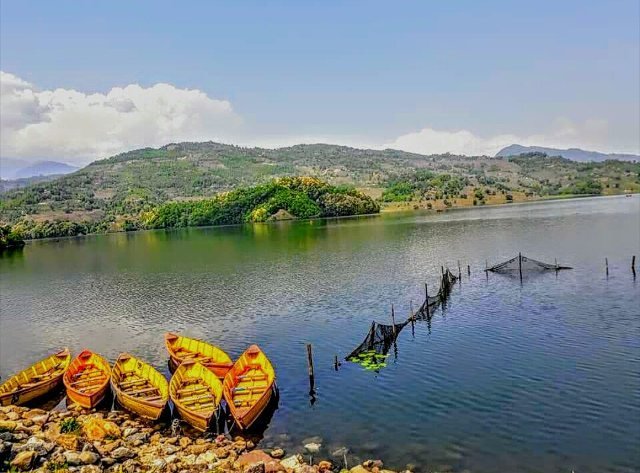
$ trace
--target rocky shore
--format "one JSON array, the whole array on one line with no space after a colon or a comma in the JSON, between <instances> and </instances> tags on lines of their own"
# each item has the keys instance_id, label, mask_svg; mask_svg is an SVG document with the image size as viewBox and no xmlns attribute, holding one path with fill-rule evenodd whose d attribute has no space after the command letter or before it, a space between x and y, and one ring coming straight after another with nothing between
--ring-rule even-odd
<instances>
[{"instance_id":1,"label":"rocky shore","mask_svg":"<svg viewBox=\"0 0 640 473\"><path fill-rule=\"evenodd\" d=\"M150 424L124 411L90 412L72 409L65 411L48 411L15 406L0 407L0 471L35 471L43 473L67 472L88 473L113 473L158 472L179 473L212 471L250 473L314 473L348 471L328 460L321 460L310 465L301 455L289 455L281 448L259 450L252 441L239 436L233 438L227 435L191 437L171 429L167 424ZM381 461L369 460L350 469L349 473L394 473L384 469Z\"/></svg>"}]
</instances>

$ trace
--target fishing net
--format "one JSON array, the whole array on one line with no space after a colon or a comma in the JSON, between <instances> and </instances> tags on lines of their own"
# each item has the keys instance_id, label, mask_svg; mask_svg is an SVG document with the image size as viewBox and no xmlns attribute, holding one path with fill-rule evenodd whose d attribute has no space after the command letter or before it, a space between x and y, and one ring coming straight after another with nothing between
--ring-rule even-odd
<instances>
[{"instance_id":1,"label":"fishing net","mask_svg":"<svg viewBox=\"0 0 640 473\"><path fill-rule=\"evenodd\" d=\"M449 269L444 270L442 275L439 289L436 295L427 295L427 297L414 316L414 318L423 319L426 317L431 317L432 312L443 302L447 299L453 285L458 279Z\"/></svg>"},{"instance_id":2,"label":"fishing net","mask_svg":"<svg viewBox=\"0 0 640 473\"><path fill-rule=\"evenodd\" d=\"M399 333L409 322L409 319L403 323L394 325L380 324L374 321L367 335L361 344L350 354L345 358L349 361L357 363L366 369L376 371L386 366L386 361L389 352L396 340Z\"/></svg>"},{"instance_id":3,"label":"fishing net","mask_svg":"<svg viewBox=\"0 0 640 473\"><path fill-rule=\"evenodd\" d=\"M528 272L539 271L572 269L571 267L559 265L556 262L553 264L542 262L522 255L518 255L506 261L495 265L487 269L487 271L508 273L509 272Z\"/></svg>"},{"instance_id":4,"label":"fishing net","mask_svg":"<svg viewBox=\"0 0 640 473\"><path fill-rule=\"evenodd\" d=\"M385 367L389 352L394 345L401 330L412 321L429 319L437 307L447 299L452 287L458 278L447 269L443 271L438 292L434 296L429 295L416 313L411 315L405 322L397 324L380 324L374 321L369 331L361 344L357 347L346 357L347 361L359 364L368 370L377 371Z\"/></svg>"}]
</instances>

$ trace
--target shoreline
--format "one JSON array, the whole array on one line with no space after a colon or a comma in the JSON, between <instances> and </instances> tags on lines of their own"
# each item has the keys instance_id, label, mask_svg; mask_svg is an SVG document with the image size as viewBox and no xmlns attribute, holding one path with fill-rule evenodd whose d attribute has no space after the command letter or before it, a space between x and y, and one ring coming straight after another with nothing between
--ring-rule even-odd
<instances>
[{"instance_id":1,"label":"shoreline","mask_svg":"<svg viewBox=\"0 0 640 473\"><path fill-rule=\"evenodd\" d=\"M608 195L586 194L559 196L551 196L508 203L498 203L479 205L462 205L439 209L429 209L425 207L414 208L411 202L407 202L406 208L386 208L382 205L379 213L374 213L333 217L320 217L304 219L290 219L253 223L195 226L147 229L141 229L129 231L119 231L69 236L62 236L45 238L29 239L23 240L27 245L37 242L68 240L107 235L138 234L148 232L169 232L190 229L202 229L227 228L260 225L280 225L289 223L354 219L378 217L388 214L407 213L442 213L450 211L518 206L523 205L539 203L565 201L578 200L592 198L619 198L625 196L636 196L640 193L632 193L630 194L612 194ZM22 250L26 245L14 248L6 248L6 252Z\"/></svg>"},{"instance_id":2,"label":"shoreline","mask_svg":"<svg viewBox=\"0 0 640 473\"><path fill-rule=\"evenodd\" d=\"M125 411L89 411L73 406L66 410L48 410L9 405L0 407L0 467L5 471L31 471L41 473L131 473L140 472L173 473L211 471L242 473L327 473L340 471L354 473L396 473L385 469L381 460L370 460L346 469L347 449L341 450L331 459L313 457L322 445L316 441L304 445L305 455L286 452L283 448L259 449L250 436L200 433L194 435L181 429L174 430L168 423L152 423Z\"/></svg>"}]
</instances>

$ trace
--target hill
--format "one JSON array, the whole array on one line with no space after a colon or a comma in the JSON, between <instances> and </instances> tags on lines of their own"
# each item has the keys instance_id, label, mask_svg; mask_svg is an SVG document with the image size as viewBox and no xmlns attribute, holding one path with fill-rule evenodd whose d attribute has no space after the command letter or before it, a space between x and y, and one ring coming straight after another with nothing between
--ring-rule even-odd
<instances>
[{"instance_id":1,"label":"hill","mask_svg":"<svg viewBox=\"0 0 640 473\"><path fill-rule=\"evenodd\" d=\"M116 231L135 227L142 214L168 202L182 202L211 198L222 192L263 184L287 176L312 176L337 187L357 188L388 206L405 206L433 208L508 202L564 194L610 194L640 191L640 164L621 161L608 161L600 163L581 163L537 153L513 157L469 157L446 154L428 156L393 150L372 150L320 144L295 146L277 149L247 148L209 142L171 144L155 149L149 148L132 151L95 162L80 170L47 182L39 182L0 195L0 222L12 224L20 222L46 226L46 222L60 221L83 225L92 231Z\"/></svg>"},{"instance_id":2,"label":"hill","mask_svg":"<svg viewBox=\"0 0 640 473\"><path fill-rule=\"evenodd\" d=\"M632 154L618 154L614 153L610 154L592 151L588 151L577 148L563 149L551 148L535 146L525 146L514 144L504 148L497 153L495 157L500 157L517 156L522 154L535 153L541 153L550 156L558 156L575 161L586 162L594 161L599 162L607 160L636 161L640 161L640 156Z\"/></svg>"},{"instance_id":3,"label":"hill","mask_svg":"<svg viewBox=\"0 0 640 473\"><path fill-rule=\"evenodd\" d=\"M11 158L0 158L0 177L5 180L10 180L25 179L33 177L67 174L77 170L79 168L62 162L47 160L22 160Z\"/></svg>"}]
</instances>

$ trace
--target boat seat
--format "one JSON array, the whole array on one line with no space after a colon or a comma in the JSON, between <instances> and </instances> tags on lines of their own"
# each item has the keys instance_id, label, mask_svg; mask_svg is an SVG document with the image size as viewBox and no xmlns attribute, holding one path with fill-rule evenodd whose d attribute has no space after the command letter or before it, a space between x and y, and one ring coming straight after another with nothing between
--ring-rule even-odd
<instances>
[{"instance_id":1,"label":"boat seat","mask_svg":"<svg viewBox=\"0 0 640 473\"><path fill-rule=\"evenodd\" d=\"M177 392L179 394L189 393L193 393L204 392L209 390L209 388L204 386L202 386L194 389L192 388L186 388L178 389Z\"/></svg>"},{"instance_id":2,"label":"boat seat","mask_svg":"<svg viewBox=\"0 0 640 473\"><path fill-rule=\"evenodd\" d=\"M194 401L194 402L200 400L205 399L209 399L214 397L214 395L210 393L200 395L181 398L180 397L180 401L183 403L188 403Z\"/></svg>"},{"instance_id":3,"label":"boat seat","mask_svg":"<svg viewBox=\"0 0 640 473\"><path fill-rule=\"evenodd\" d=\"M134 380L128 381L123 382L119 384L120 388L124 388L133 387L139 384L143 384L147 382L145 381L147 380L139 378Z\"/></svg>"},{"instance_id":4,"label":"boat seat","mask_svg":"<svg viewBox=\"0 0 640 473\"><path fill-rule=\"evenodd\" d=\"M161 400L162 398L162 396L161 396L157 395L159 396L147 397L149 398L144 398L144 401L154 401Z\"/></svg>"},{"instance_id":5,"label":"boat seat","mask_svg":"<svg viewBox=\"0 0 640 473\"><path fill-rule=\"evenodd\" d=\"M134 390L136 391L127 392L127 394L132 395L136 395L153 392L154 391L158 391L160 390L156 387L152 386L151 387L147 387L142 389Z\"/></svg>"},{"instance_id":6,"label":"boat seat","mask_svg":"<svg viewBox=\"0 0 640 473\"><path fill-rule=\"evenodd\" d=\"M71 382L71 386L77 386L82 385L93 386L101 384L107 379L106 375L101 377L97 377L89 379L80 379L72 383Z\"/></svg>"},{"instance_id":7,"label":"boat seat","mask_svg":"<svg viewBox=\"0 0 640 473\"><path fill-rule=\"evenodd\" d=\"M233 389L234 394L235 393L250 393L261 392L265 390L267 386L250 386L246 387L242 386L239 386Z\"/></svg>"}]
</instances>

